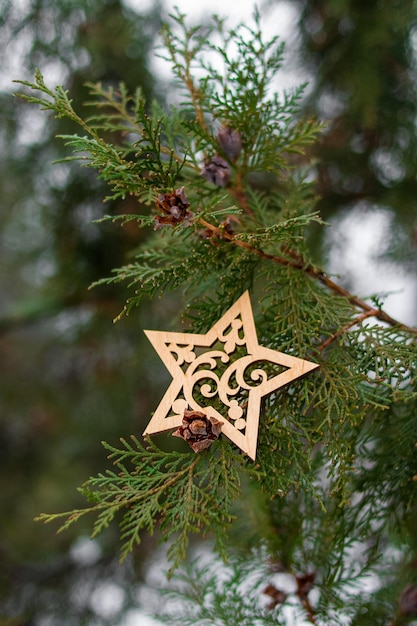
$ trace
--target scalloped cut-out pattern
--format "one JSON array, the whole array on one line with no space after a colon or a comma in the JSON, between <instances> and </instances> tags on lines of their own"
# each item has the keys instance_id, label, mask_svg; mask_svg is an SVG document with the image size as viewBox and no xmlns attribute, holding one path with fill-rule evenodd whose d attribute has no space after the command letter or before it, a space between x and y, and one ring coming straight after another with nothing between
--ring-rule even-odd
<instances>
[{"instance_id":1,"label":"scalloped cut-out pattern","mask_svg":"<svg viewBox=\"0 0 417 626\"><path fill-rule=\"evenodd\" d=\"M199 411L222 422L222 433L252 459L256 458L258 430L262 398L319 367L317 364L274 350L259 345L248 292L246 291L206 334L199 334L144 330L147 336L172 376L172 381L143 434L150 435L177 428L181 425L185 409Z\"/></svg>"}]
</instances>

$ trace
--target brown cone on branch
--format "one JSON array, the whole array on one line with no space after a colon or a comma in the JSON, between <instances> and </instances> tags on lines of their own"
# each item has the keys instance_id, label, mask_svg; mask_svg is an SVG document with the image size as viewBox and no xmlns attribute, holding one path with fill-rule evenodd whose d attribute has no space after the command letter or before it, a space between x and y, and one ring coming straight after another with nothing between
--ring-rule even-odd
<instances>
[{"instance_id":1,"label":"brown cone on branch","mask_svg":"<svg viewBox=\"0 0 417 626\"><path fill-rule=\"evenodd\" d=\"M157 215L155 218L156 224L155 228L158 228L162 226L175 226L181 224L186 225L193 218L193 213L187 209L190 205L183 186L172 193L165 193L159 195L156 201L156 207L166 215Z\"/></svg>"},{"instance_id":2,"label":"brown cone on branch","mask_svg":"<svg viewBox=\"0 0 417 626\"><path fill-rule=\"evenodd\" d=\"M223 423L215 418L206 416L203 412L185 410L184 413L182 424L176 431L172 433L173 436L183 438L196 453L208 448L219 437Z\"/></svg>"},{"instance_id":3,"label":"brown cone on branch","mask_svg":"<svg viewBox=\"0 0 417 626\"><path fill-rule=\"evenodd\" d=\"M242 143L241 136L239 132L227 126L223 126L218 132L217 139L225 155L232 161L236 161L241 151L242 147Z\"/></svg>"},{"instance_id":4,"label":"brown cone on branch","mask_svg":"<svg viewBox=\"0 0 417 626\"><path fill-rule=\"evenodd\" d=\"M229 165L226 160L222 157L218 155L214 155L208 162L205 166L201 173L204 178L217 186L222 187L226 187L231 179L231 169Z\"/></svg>"}]
</instances>

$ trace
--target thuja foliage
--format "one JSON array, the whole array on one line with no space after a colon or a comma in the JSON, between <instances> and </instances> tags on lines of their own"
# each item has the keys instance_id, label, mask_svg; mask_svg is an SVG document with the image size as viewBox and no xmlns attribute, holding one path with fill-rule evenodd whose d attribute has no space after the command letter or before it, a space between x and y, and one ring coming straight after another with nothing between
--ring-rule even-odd
<instances>
[{"instance_id":1,"label":"thuja foliage","mask_svg":"<svg viewBox=\"0 0 417 626\"><path fill-rule=\"evenodd\" d=\"M416 331L389 317L376 295L363 300L347 291L315 263L308 245L315 227L324 227L317 212L309 153L322 125L299 114L303 87L280 93L278 89L284 46L275 38L265 42L257 13L252 27L243 24L231 31L217 18L204 27L188 27L185 17L177 12L163 31L166 57L172 64L178 102L170 107L145 102L140 91L129 95L124 87L90 85L91 103L102 112L89 118L80 117L63 87L48 88L39 71L21 97L79 125L81 133L63 137L81 163L96 170L109 186L109 198L137 198L137 212L103 217L123 224L132 221L149 232L144 242L132 252L132 261L98 283L126 282L129 297L118 319L133 313L143 300L180 287L185 293L184 323L186 330L205 333L247 288L252 292L259 344L320 363L315 373L271 395L262 407L256 463L248 459L223 437L205 451L195 454L184 447L168 453L150 441L123 440L120 449L104 444L115 467L87 481L81 489L91 506L67 513L40 515L47 522L66 517L62 529L89 513L95 514L94 536L111 523L117 513L125 557L145 531L159 530L170 541L169 555L175 568L184 557L191 534L213 535L223 557L234 553L228 573L218 585L213 574L194 567L181 591L195 604L191 616L169 614L168 623L194 623L198 605L200 624L290 624L300 616L311 623L390 624L408 623L417 613L417 512Z\"/></svg>"}]
</instances>

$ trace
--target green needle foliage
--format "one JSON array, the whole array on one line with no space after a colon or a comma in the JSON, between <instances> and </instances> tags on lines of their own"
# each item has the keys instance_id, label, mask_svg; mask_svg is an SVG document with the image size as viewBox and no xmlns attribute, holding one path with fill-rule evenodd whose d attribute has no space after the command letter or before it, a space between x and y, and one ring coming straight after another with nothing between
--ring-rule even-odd
<instances>
[{"instance_id":1,"label":"green needle foliage","mask_svg":"<svg viewBox=\"0 0 417 626\"><path fill-rule=\"evenodd\" d=\"M198 532L205 534L210 530L215 530L218 550L225 556L224 529L233 520L230 511L232 500L239 494L240 481L234 452L229 445L218 446L218 452L209 456L162 451L150 441L145 449L136 437L132 436L133 445L122 439L123 449L117 449L104 442L104 447L110 451L109 457L117 469L90 478L79 491L92 503L91 508L53 515L42 515L37 519L49 522L65 517L66 521L60 529L64 530L87 513L97 513L92 537L96 536L110 524L118 512L123 511L120 523L123 559L140 540L140 532L145 529L152 534L159 523L165 540L171 539L172 534L176 536L168 551L175 568L185 557L189 534Z\"/></svg>"},{"instance_id":2,"label":"green needle foliage","mask_svg":"<svg viewBox=\"0 0 417 626\"><path fill-rule=\"evenodd\" d=\"M81 490L92 506L63 514L39 516L46 522L65 517L64 529L89 512L95 514L94 537L118 517L124 558L145 533L160 530L164 539L171 540L169 555L174 569L185 556L190 534L214 535L221 556L235 552L223 586L216 586L214 573L194 566L182 581L181 593L194 605L190 615L169 613L168 622L212 624L292 624L299 618L315 624L403 624L417 614L417 519L416 331L388 316L377 296L364 301L346 290L314 263L308 244L310 234L323 225L310 175L309 151L323 126L298 114L303 88L276 94L276 81L283 57L283 45L275 38L265 42L256 12L253 27L241 25L229 32L217 17L208 26L188 28L184 15L176 12L164 30L164 42L180 94L179 104L165 110L157 103L147 104L139 90L131 97L122 84L119 89L90 84L91 101L100 112L89 119L80 118L64 88L47 88L40 71L21 97L79 125L83 134L63 137L77 159L96 170L109 186L111 200L136 197L138 213L103 216L122 225L133 221L150 232L144 243L132 251L132 261L97 283L126 282L129 295L121 315L132 313L144 298L154 298L181 286L185 293L184 321L191 332L206 332L246 289L251 290L260 345L320 363L319 370L268 397L262 407L256 463L248 459L223 437L204 452L164 451L149 440L144 448L135 436L120 449L104 444L116 468L89 479ZM289 589L282 589L278 574L291 583ZM367 576L374 586L363 586Z\"/></svg>"}]
</instances>

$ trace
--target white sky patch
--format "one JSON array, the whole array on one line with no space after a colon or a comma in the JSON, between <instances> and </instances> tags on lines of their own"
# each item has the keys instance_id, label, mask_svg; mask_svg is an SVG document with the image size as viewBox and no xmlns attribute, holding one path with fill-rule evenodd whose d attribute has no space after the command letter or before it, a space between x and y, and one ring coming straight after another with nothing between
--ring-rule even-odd
<instances>
[{"instance_id":1,"label":"white sky patch","mask_svg":"<svg viewBox=\"0 0 417 626\"><path fill-rule=\"evenodd\" d=\"M252 0L240 0L236 2L221 0L208 1L182 0L175 1L167 0L163 5L164 15L173 14L176 6L181 13L186 15L189 24L206 24L212 15L216 15L226 19L226 26L233 28L239 23L243 23L249 26L253 25L253 17L255 6L258 7L261 17L261 23L264 39L267 40L277 35L286 43L287 54L285 56L288 60L291 56L291 67L287 67L285 62L279 76L279 89L290 88L304 81L305 77L300 77L301 70L298 66L298 72L294 72L293 62L295 57L288 52L295 42L296 34L296 25L299 15L298 8L288 0L284 0L271 7L265 7L263 2L256 3ZM168 62L161 59L155 54L152 60L151 66L154 73L162 80L167 81L173 76ZM144 13L152 8L153 2L149 0L124 0L124 4L133 9Z\"/></svg>"},{"instance_id":2,"label":"white sky patch","mask_svg":"<svg viewBox=\"0 0 417 626\"><path fill-rule=\"evenodd\" d=\"M203 20L209 15L217 14L220 16L227 16L233 19L235 22L244 20L252 14L255 4L253 0L238 0L240 2L223 0L179 0L175 1L167 0L163 4L164 11L171 14L176 6L183 13L193 18L193 20ZM153 8L154 0L123 0L124 5L137 11L145 13ZM259 2L257 6L261 6Z\"/></svg>"},{"instance_id":3,"label":"white sky patch","mask_svg":"<svg viewBox=\"0 0 417 626\"><path fill-rule=\"evenodd\" d=\"M378 207L372 208L361 203L357 207L345 212L328 231L329 250L328 271L341 277L342 283L362 298L377 295L382 296L384 310L390 315L402 322L411 325L415 324L415 304L409 295L415 292L417 284L416 277L412 274L407 272L399 265L381 258L388 246L392 224L392 217L388 211L383 211Z\"/></svg>"}]
</instances>

